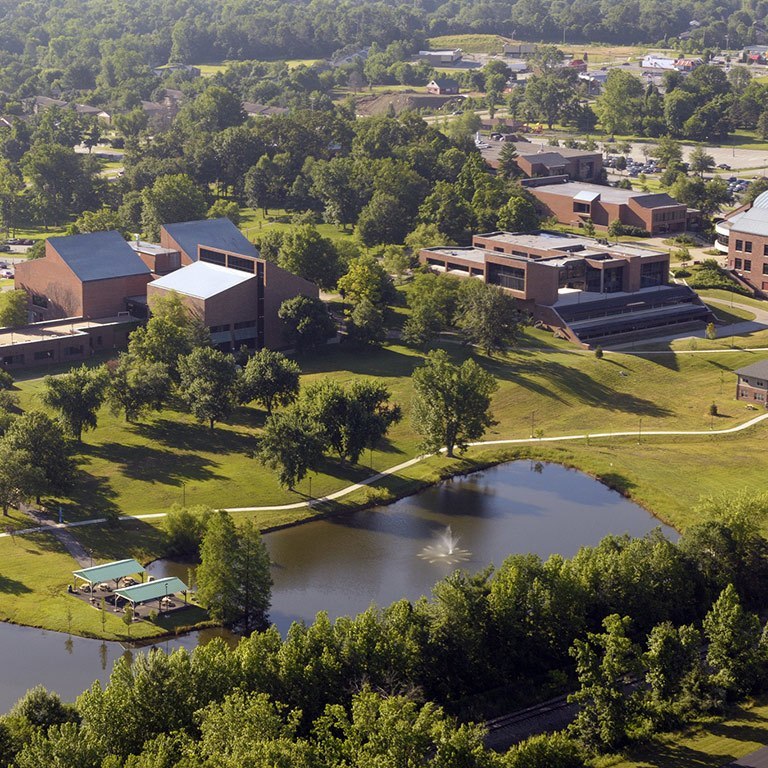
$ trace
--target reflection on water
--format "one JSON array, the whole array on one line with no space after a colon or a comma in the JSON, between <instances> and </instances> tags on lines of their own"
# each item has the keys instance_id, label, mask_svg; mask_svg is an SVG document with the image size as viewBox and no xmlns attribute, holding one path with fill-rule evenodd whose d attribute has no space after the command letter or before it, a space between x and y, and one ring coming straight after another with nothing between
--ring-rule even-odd
<instances>
[{"instance_id":1,"label":"reflection on water","mask_svg":"<svg viewBox=\"0 0 768 768\"><path fill-rule=\"evenodd\" d=\"M403 597L415 600L455 567L441 558L433 562L418 556L426 547L433 546L449 527L468 558L458 566L474 572L491 562L499 565L508 554L534 552L544 557L555 552L570 557L583 545L593 545L608 533L642 535L660 524L647 512L587 476L558 466L518 461L449 481L386 507L354 513L269 534L265 538L273 563L274 582L271 619L284 633L295 619L310 622L318 610L326 610L332 618L362 611L373 602L383 606ZM0 623L0 656L6 660L0 678L0 711L5 711L29 688L40 683L70 701L96 680L105 683L115 661L128 651L118 643L108 643ZM224 630L208 630L164 641L158 646L169 652L179 647L191 648L214 637L232 638ZM189 565L158 561L148 569L156 575L176 575L187 581ZM673 529L661 526L669 537L677 537Z\"/></svg>"}]
</instances>

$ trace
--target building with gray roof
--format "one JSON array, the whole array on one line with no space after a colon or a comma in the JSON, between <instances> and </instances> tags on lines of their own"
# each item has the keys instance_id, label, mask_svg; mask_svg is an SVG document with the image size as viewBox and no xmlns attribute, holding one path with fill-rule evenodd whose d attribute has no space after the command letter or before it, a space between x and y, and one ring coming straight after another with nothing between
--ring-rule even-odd
<instances>
[{"instance_id":1,"label":"building with gray roof","mask_svg":"<svg viewBox=\"0 0 768 768\"><path fill-rule=\"evenodd\" d=\"M160 243L164 247L180 251L182 255L182 263L187 264L198 260L200 249L213 249L220 252L247 256L251 258L259 258L259 251L228 218L218 218L162 225Z\"/></svg>"}]
</instances>

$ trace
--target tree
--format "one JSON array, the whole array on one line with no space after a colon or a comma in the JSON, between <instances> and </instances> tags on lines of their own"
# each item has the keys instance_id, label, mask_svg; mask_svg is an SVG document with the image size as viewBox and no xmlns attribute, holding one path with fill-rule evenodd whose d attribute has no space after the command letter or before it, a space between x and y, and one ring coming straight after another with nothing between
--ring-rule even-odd
<instances>
[{"instance_id":1,"label":"tree","mask_svg":"<svg viewBox=\"0 0 768 768\"><path fill-rule=\"evenodd\" d=\"M5 444L20 452L26 452L30 457L33 466L41 470L44 481L37 490L38 497L41 493L63 493L71 488L74 480L74 465L70 455L69 445L61 425L44 412L40 411L30 410L17 417L9 428L4 437Z\"/></svg>"},{"instance_id":2,"label":"tree","mask_svg":"<svg viewBox=\"0 0 768 768\"><path fill-rule=\"evenodd\" d=\"M323 440L319 425L300 409L294 406L284 411L272 414L266 421L256 455L261 463L277 471L279 483L290 490L321 462L323 451Z\"/></svg>"},{"instance_id":3,"label":"tree","mask_svg":"<svg viewBox=\"0 0 768 768\"><path fill-rule=\"evenodd\" d=\"M488 355L515 345L520 335L520 312L517 310L515 300L498 287L474 280L466 280L461 283L458 293L458 299L455 323L461 332L465 342L483 348Z\"/></svg>"},{"instance_id":4,"label":"tree","mask_svg":"<svg viewBox=\"0 0 768 768\"><path fill-rule=\"evenodd\" d=\"M200 547L212 512L210 508L204 506L184 507L175 503L165 517L164 524L167 538L166 551L166 556L198 561L200 557Z\"/></svg>"},{"instance_id":5,"label":"tree","mask_svg":"<svg viewBox=\"0 0 768 768\"><path fill-rule=\"evenodd\" d=\"M348 389L331 380L324 380L311 385L305 390L300 405L302 409L318 426L325 442L338 456L342 462L356 463L366 447L371 447L384 437L390 426L401 419L400 406L388 404L390 394L388 388L381 383L355 380Z\"/></svg>"},{"instance_id":6,"label":"tree","mask_svg":"<svg viewBox=\"0 0 768 768\"><path fill-rule=\"evenodd\" d=\"M760 114L757 121L756 128L758 134L761 139L764 140L768 139L768 110L763 110Z\"/></svg>"},{"instance_id":7,"label":"tree","mask_svg":"<svg viewBox=\"0 0 768 768\"><path fill-rule=\"evenodd\" d=\"M456 242L452 240L439 230L436 224L421 223L405 237L404 245L413 253L417 254L421 249L444 245L456 245Z\"/></svg>"},{"instance_id":8,"label":"tree","mask_svg":"<svg viewBox=\"0 0 768 768\"><path fill-rule=\"evenodd\" d=\"M394 297L394 291L391 279L382 265L370 254L366 254L351 262L346 273L339 279L337 287L342 296L349 305L355 306L365 299L377 307L385 307Z\"/></svg>"},{"instance_id":9,"label":"tree","mask_svg":"<svg viewBox=\"0 0 768 768\"><path fill-rule=\"evenodd\" d=\"M640 80L629 72L618 68L610 70L602 93L598 98L594 109L606 133L630 134L634 132L638 122L642 117L643 86Z\"/></svg>"},{"instance_id":10,"label":"tree","mask_svg":"<svg viewBox=\"0 0 768 768\"><path fill-rule=\"evenodd\" d=\"M513 746L502 758L502 764L504 768L584 768L585 764L584 756L578 744L563 733L555 733L532 736Z\"/></svg>"},{"instance_id":11,"label":"tree","mask_svg":"<svg viewBox=\"0 0 768 768\"><path fill-rule=\"evenodd\" d=\"M200 187L187 174L171 174L158 177L152 185L144 190L142 194L143 209L142 214L142 224L145 235L154 240L159 239L160 225L206 218L207 208L205 197Z\"/></svg>"},{"instance_id":12,"label":"tree","mask_svg":"<svg viewBox=\"0 0 768 768\"><path fill-rule=\"evenodd\" d=\"M690 169L693 173L697 173L702 177L715 166L715 159L710 155L701 147L695 147L692 151L689 158L689 165Z\"/></svg>"},{"instance_id":13,"label":"tree","mask_svg":"<svg viewBox=\"0 0 768 768\"><path fill-rule=\"evenodd\" d=\"M379 345L386 339L386 328L384 320L384 311L365 297L347 313L347 331L350 339L361 344Z\"/></svg>"},{"instance_id":14,"label":"tree","mask_svg":"<svg viewBox=\"0 0 768 768\"><path fill-rule=\"evenodd\" d=\"M713 672L713 682L730 697L739 697L753 690L757 686L760 655L761 625L757 616L744 610L733 584L728 584L705 617L703 622L704 634L708 642L707 661Z\"/></svg>"},{"instance_id":15,"label":"tree","mask_svg":"<svg viewBox=\"0 0 768 768\"><path fill-rule=\"evenodd\" d=\"M576 639L571 653L576 663L576 671L580 687L577 692L569 696L569 700L578 703L579 709L571 729L588 748L600 752L613 751L626 739L628 727L637 707L638 694L625 690L630 677L639 671L638 651L628 636L630 619L613 614L603 620L604 634L588 633L585 640Z\"/></svg>"},{"instance_id":16,"label":"tree","mask_svg":"<svg viewBox=\"0 0 768 768\"><path fill-rule=\"evenodd\" d=\"M506 178L510 179L519 177L521 173L518 163L518 154L514 142L505 142L499 155L498 166L500 174Z\"/></svg>"},{"instance_id":17,"label":"tree","mask_svg":"<svg viewBox=\"0 0 768 768\"><path fill-rule=\"evenodd\" d=\"M172 378L177 377L177 367L179 358L208 341L208 332L200 320L188 308L176 292L152 300L150 308L151 314L147 323L133 331L129 338L128 355L134 360L138 360L148 363L160 363L166 366Z\"/></svg>"},{"instance_id":18,"label":"tree","mask_svg":"<svg viewBox=\"0 0 768 768\"><path fill-rule=\"evenodd\" d=\"M524 108L526 113L535 119L545 121L550 131L556 120L564 113L568 111L569 105L577 98L572 74L564 70L556 70L540 75L534 75L526 82Z\"/></svg>"},{"instance_id":19,"label":"tree","mask_svg":"<svg viewBox=\"0 0 768 768\"><path fill-rule=\"evenodd\" d=\"M268 414L271 414L275 405L284 406L290 405L298 397L300 369L298 365L279 352L263 348L255 353L248 361L242 373L240 388L240 400L245 403L256 400L266 408Z\"/></svg>"},{"instance_id":20,"label":"tree","mask_svg":"<svg viewBox=\"0 0 768 768\"><path fill-rule=\"evenodd\" d=\"M29 322L28 313L28 309L29 297L26 291L17 289L10 291L5 291L0 294L0 327L17 327L25 325Z\"/></svg>"},{"instance_id":21,"label":"tree","mask_svg":"<svg viewBox=\"0 0 768 768\"><path fill-rule=\"evenodd\" d=\"M401 243L408 233L413 223L414 217L413 213L407 209L399 198L391 194L376 192L360 213L357 222L357 233L363 245L370 246L386 243Z\"/></svg>"},{"instance_id":22,"label":"tree","mask_svg":"<svg viewBox=\"0 0 768 768\"><path fill-rule=\"evenodd\" d=\"M429 353L423 365L415 369L412 375L415 395L412 414L415 427L424 437L423 445L425 449L435 451L445 447L447 457L453 457L455 449L465 450L469 441L481 437L485 430L494 423L490 411L491 396L498 386L493 377L472 360L467 360L460 365L453 364L445 350L437 350Z\"/></svg>"},{"instance_id":23,"label":"tree","mask_svg":"<svg viewBox=\"0 0 768 768\"><path fill-rule=\"evenodd\" d=\"M207 217L211 219L223 218L227 218L236 226L238 226L241 218L239 205L234 201L230 201L220 198L214 202L214 204L208 209Z\"/></svg>"},{"instance_id":24,"label":"tree","mask_svg":"<svg viewBox=\"0 0 768 768\"><path fill-rule=\"evenodd\" d=\"M473 213L470 205L459 193L454 185L446 182L438 181L435 185L433 191L424 201L419 210L419 218L423 224L434 224L443 235L455 241L460 242L467 239L473 226Z\"/></svg>"},{"instance_id":25,"label":"tree","mask_svg":"<svg viewBox=\"0 0 768 768\"><path fill-rule=\"evenodd\" d=\"M271 588L273 583L270 571L270 560L266 547L258 529L252 519L248 519L240 529L234 566L238 587L237 596L238 618L246 635L255 629L265 629L267 625L267 616L271 601Z\"/></svg>"},{"instance_id":26,"label":"tree","mask_svg":"<svg viewBox=\"0 0 768 768\"><path fill-rule=\"evenodd\" d=\"M413 282L412 289L408 294L408 302L411 312L403 327L402 338L409 344L424 345L436 338L442 331L450 327L455 311L459 282L456 278L436 274L430 271L417 274Z\"/></svg>"},{"instance_id":27,"label":"tree","mask_svg":"<svg viewBox=\"0 0 768 768\"><path fill-rule=\"evenodd\" d=\"M701 652L701 635L693 626L687 625L677 628L670 622L663 622L652 629L647 641L647 650L643 657L643 662L646 670L645 679L648 684L651 704L659 710L658 714L663 718L669 713L684 715L686 711L694 710L702 703L696 700L702 677Z\"/></svg>"},{"instance_id":28,"label":"tree","mask_svg":"<svg viewBox=\"0 0 768 768\"><path fill-rule=\"evenodd\" d=\"M137 357L127 353L121 353L116 361L111 361L107 365L110 377L107 393L107 399L114 413L124 412L127 422L137 421L147 410L160 410L170 391L171 381L167 364Z\"/></svg>"},{"instance_id":29,"label":"tree","mask_svg":"<svg viewBox=\"0 0 768 768\"><path fill-rule=\"evenodd\" d=\"M299 352L304 352L325 344L336 332L336 328L324 302L317 298L300 295L282 302L277 316L284 322L289 343Z\"/></svg>"},{"instance_id":30,"label":"tree","mask_svg":"<svg viewBox=\"0 0 768 768\"><path fill-rule=\"evenodd\" d=\"M42 469L34 465L32 457L27 451L18 449L10 444L5 440L0 440L0 504L4 516L8 516L8 509L12 506L17 506L29 498L37 495L45 485L45 478Z\"/></svg>"},{"instance_id":31,"label":"tree","mask_svg":"<svg viewBox=\"0 0 768 768\"><path fill-rule=\"evenodd\" d=\"M200 602L208 611L213 620L232 625L239 617L237 596L239 588L237 581L236 564L238 541L237 532L231 515L224 510L217 510L210 516L200 549L201 562L196 571L197 587L197 595Z\"/></svg>"},{"instance_id":32,"label":"tree","mask_svg":"<svg viewBox=\"0 0 768 768\"><path fill-rule=\"evenodd\" d=\"M44 387L41 397L42 402L47 406L57 411L66 429L76 440L81 441L83 431L95 429L97 422L97 414L106 397L106 389L108 382L108 374L104 366L93 368L83 365L59 376L46 376L43 381Z\"/></svg>"},{"instance_id":33,"label":"tree","mask_svg":"<svg viewBox=\"0 0 768 768\"><path fill-rule=\"evenodd\" d=\"M21 195L25 187L24 181L17 167L4 158L0 158L0 225L6 230L6 237L10 236L10 231L17 226L21 205Z\"/></svg>"},{"instance_id":34,"label":"tree","mask_svg":"<svg viewBox=\"0 0 768 768\"><path fill-rule=\"evenodd\" d=\"M207 421L212 431L216 421L220 421L228 416L236 405L237 397L238 371L232 356L211 347L203 346L195 349L187 355L180 358L178 362L179 378L179 390L182 398L198 421L203 422Z\"/></svg>"},{"instance_id":35,"label":"tree","mask_svg":"<svg viewBox=\"0 0 768 768\"><path fill-rule=\"evenodd\" d=\"M334 287L341 274L341 266L338 252L333 242L328 238L323 237L313 225L303 224L292 228L284 234L279 253L278 265L284 269L316 284L323 289L329 290Z\"/></svg>"},{"instance_id":36,"label":"tree","mask_svg":"<svg viewBox=\"0 0 768 768\"><path fill-rule=\"evenodd\" d=\"M533 202L528 195L513 195L498 211L498 226L503 229L514 232L527 232L535 230L540 226L540 220Z\"/></svg>"},{"instance_id":37,"label":"tree","mask_svg":"<svg viewBox=\"0 0 768 768\"><path fill-rule=\"evenodd\" d=\"M103 207L96 211L85 211L67 228L67 234L71 235L114 230L120 231L122 234L125 230L124 223L119 213L108 207Z\"/></svg>"},{"instance_id":38,"label":"tree","mask_svg":"<svg viewBox=\"0 0 768 768\"><path fill-rule=\"evenodd\" d=\"M668 168L671 166L679 166L682 161L682 149L679 142L668 135L660 137L651 153L653 157L657 158L661 167Z\"/></svg>"}]
</instances>

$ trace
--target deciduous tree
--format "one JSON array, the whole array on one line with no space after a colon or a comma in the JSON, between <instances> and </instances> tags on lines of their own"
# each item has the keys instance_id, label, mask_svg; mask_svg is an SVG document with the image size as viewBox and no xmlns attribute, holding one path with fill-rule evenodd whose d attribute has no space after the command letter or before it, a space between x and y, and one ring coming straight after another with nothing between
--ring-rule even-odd
<instances>
[{"instance_id":1,"label":"deciduous tree","mask_svg":"<svg viewBox=\"0 0 768 768\"><path fill-rule=\"evenodd\" d=\"M257 401L265 407L269 415L275 405L284 406L290 405L298 397L300 369L298 365L281 353L264 348L258 351L248 360L242 374L240 386L240 396L241 402Z\"/></svg>"},{"instance_id":2,"label":"deciduous tree","mask_svg":"<svg viewBox=\"0 0 768 768\"><path fill-rule=\"evenodd\" d=\"M493 377L472 360L467 360L460 365L453 364L445 350L437 350L429 353L423 365L414 370L412 377L415 393L412 415L415 428L424 438L422 445L425 449L435 451L445 448L447 457L453 457L456 448L463 452L469 441L481 437L485 430L494 423L490 410L491 397L498 385Z\"/></svg>"},{"instance_id":3,"label":"deciduous tree","mask_svg":"<svg viewBox=\"0 0 768 768\"><path fill-rule=\"evenodd\" d=\"M180 395L198 421L207 422L212 431L215 423L227 417L236 405L238 377L237 368L233 357L211 347L203 346L180 358L178 362Z\"/></svg>"},{"instance_id":4,"label":"deciduous tree","mask_svg":"<svg viewBox=\"0 0 768 768\"><path fill-rule=\"evenodd\" d=\"M518 310L514 299L498 287L475 280L464 280L459 289L455 323L461 332L465 342L482 348L488 355L515 345L520 335L521 314Z\"/></svg>"},{"instance_id":5,"label":"deciduous tree","mask_svg":"<svg viewBox=\"0 0 768 768\"><path fill-rule=\"evenodd\" d=\"M83 365L65 374L58 376L46 376L43 381L44 387L40 397L44 404L57 411L67 431L80 442L83 431L95 429L97 422L97 412L105 400L108 381L108 374L104 366L93 368Z\"/></svg>"}]
</instances>

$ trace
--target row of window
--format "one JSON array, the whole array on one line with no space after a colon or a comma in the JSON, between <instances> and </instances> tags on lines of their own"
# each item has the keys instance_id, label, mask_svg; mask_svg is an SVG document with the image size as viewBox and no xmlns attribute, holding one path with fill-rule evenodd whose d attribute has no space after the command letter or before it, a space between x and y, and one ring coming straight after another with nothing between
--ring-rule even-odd
<instances>
[{"instance_id":1,"label":"row of window","mask_svg":"<svg viewBox=\"0 0 768 768\"><path fill-rule=\"evenodd\" d=\"M227 332L232 328L235 330L239 330L256 327L258 322L255 319L237 322L232 325L229 324L215 325L208 327L211 334Z\"/></svg>"},{"instance_id":2,"label":"row of window","mask_svg":"<svg viewBox=\"0 0 768 768\"><path fill-rule=\"evenodd\" d=\"M752 260L748 259L734 258L734 268L741 271L750 272L752 271ZM762 263L762 274L768 276L768 263Z\"/></svg>"},{"instance_id":3,"label":"row of window","mask_svg":"<svg viewBox=\"0 0 768 768\"><path fill-rule=\"evenodd\" d=\"M753 245L752 241L744 241L736 238L735 243L735 249L737 252L752 253L753 251ZM763 245L763 255L768 257L768 244Z\"/></svg>"},{"instance_id":4,"label":"row of window","mask_svg":"<svg viewBox=\"0 0 768 768\"><path fill-rule=\"evenodd\" d=\"M766 398L764 393L754 392L752 396L754 400L764 402ZM740 390L740 398L749 398L750 394L748 390Z\"/></svg>"}]
</instances>

